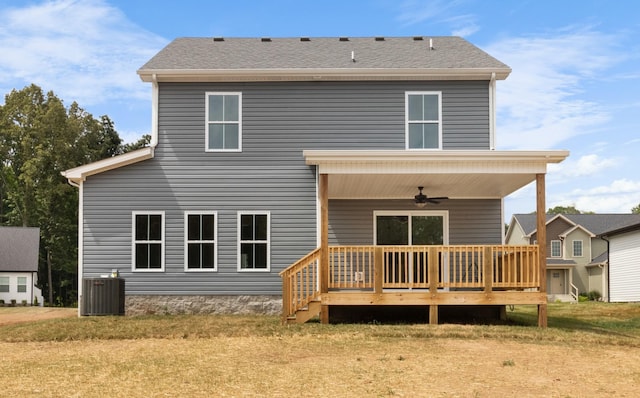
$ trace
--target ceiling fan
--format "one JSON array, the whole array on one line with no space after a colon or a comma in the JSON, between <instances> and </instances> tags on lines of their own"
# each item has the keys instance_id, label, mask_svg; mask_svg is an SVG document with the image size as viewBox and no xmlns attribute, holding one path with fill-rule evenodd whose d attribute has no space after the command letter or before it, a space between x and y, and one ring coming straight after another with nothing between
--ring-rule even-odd
<instances>
[{"instance_id":1,"label":"ceiling fan","mask_svg":"<svg viewBox=\"0 0 640 398\"><path fill-rule=\"evenodd\" d=\"M418 190L419 188L419 194L414 196L416 206L421 208L426 206L427 203L437 204L441 203L438 201L448 199L448 197L431 197L431 198L423 194L423 191L424 187L419 185Z\"/></svg>"}]
</instances>

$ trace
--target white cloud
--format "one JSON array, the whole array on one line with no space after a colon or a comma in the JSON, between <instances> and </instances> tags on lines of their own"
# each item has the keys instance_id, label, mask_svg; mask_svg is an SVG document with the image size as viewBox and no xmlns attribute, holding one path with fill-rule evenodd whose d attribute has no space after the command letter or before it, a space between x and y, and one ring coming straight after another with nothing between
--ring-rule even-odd
<instances>
[{"instance_id":1,"label":"white cloud","mask_svg":"<svg viewBox=\"0 0 640 398\"><path fill-rule=\"evenodd\" d=\"M401 5L401 13L397 18L403 25L408 26L428 22L432 24L441 24L445 25L451 29L451 35L466 37L475 33L481 28L475 23L476 17L470 14L457 14L456 10L465 2L458 0L433 0L428 2L412 0L406 0Z\"/></svg>"},{"instance_id":2,"label":"white cloud","mask_svg":"<svg viewBox=\"0 0 640 398\"><path fill-rule=\"evenodd\" d=\"M576 177L580 177L591 176L605 172L608 169L613 168L621 164L621 160L617 158L605 158L601 157L596 154L590 154L588 155L584 155L574 161L570 158L559 164L553 164L549 165L549 169L553 174L554 176L575 178Z\"/></svg>"},{"instance_id":3,"label":"white cloud","mask_svg":"<svg viewBox=\"0 0 640 398\"><path fill-rule=\"evenodd\" d=\"M489 53L509 65L513 71L509 79L498 83L498 143L500 147L508 149L519 148L534 149L555 148L560 143L573 137L595 131L611 117L600 104L579 98L585 81L597 78L601 72L612 66L618 57L604 49L615 48L615 37L590 30L579 30L571 33L562 32L556 36L511 38L490 45L486 49ZM598 43L598 51L594 51L594 43Z\"/></svg>"},{"instance_id":4,"label":"white cloud","mask_svg":"<svg viewBox=\"0 0 640 398\"><path fill-rule=\"evenodd\" d=\"M562 194L557 195L554 199L554 206L568 206L572 205L583 211L592 211L598 213L629 213L632 208L640 204L640 181L635 181L627 179L620 179L612 182L608 185L602 185L590 188L578 188Z\"/></svg>"},{"instance_id":5,"label":"white cloud","mask_svg":"<svg viewBox=\"0 0 640 398\"><path fill-rule=\"evenodd\" d=\"M166 44L166 40L131 23L121 11L100 0L59 0L42 2L20 8L0 8L0 88L6 92L23 87L15 87L16 83L27 85L34 82L45 90L52 90L67 102L76 101L82 106L134 99L149 99L149 90L132 71L136 70Z\"/></svg>"}]
</instances>

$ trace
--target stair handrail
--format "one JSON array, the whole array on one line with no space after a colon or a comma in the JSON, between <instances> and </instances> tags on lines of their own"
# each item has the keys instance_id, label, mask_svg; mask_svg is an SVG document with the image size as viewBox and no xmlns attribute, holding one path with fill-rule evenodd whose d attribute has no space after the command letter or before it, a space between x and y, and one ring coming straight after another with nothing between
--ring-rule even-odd
<instances>
[{"instance_id":1,"label":"stair handrail","mask_svg":"<svg viewBox=\"0 0 640 398\"><path fill-rule=\"evenodd\" d=\"M295 315L297 311L307 307L310 302L318 298L320 294L319 285L319 272L320 248L316 248L284 270L279 273L282 279L283 315L283 321L290 317Z\"/></svg>"},{"instance_id":2,"label":"stair handrail","mask_svg":"<svg viewBox=\"0 0 640 398\"><path fill-rule=\"evenodd\" d=\"M570 283L570 295L572 299L573 302L578 303L579 301L579 289L572 283Z\"/></svg>"}]
</instances>

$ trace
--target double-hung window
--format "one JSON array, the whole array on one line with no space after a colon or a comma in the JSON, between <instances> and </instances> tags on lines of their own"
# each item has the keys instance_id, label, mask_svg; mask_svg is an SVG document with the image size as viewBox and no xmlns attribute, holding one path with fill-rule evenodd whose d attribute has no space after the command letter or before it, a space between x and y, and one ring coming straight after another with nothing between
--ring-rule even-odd
<instances>
[{"instance_id":1,"label":"double-hung window","mask_svg":"<svg viewBox=\"0 0 640 398\"><path fill-rule=\"evenodd\" d=\"M551 257L560 257L562 256L561 249L561 241L559 240L551 240Z\"/></svg>"},{"instance_id":2,"label":"double-hung window","mask_svg":"<svg viewBox=\"0 0 640 398\"><path fill-rule=\"evenodd\" d=\"M238 271L269 271L270 267L270 214L267 212L240 212L238 215L238 229L239 233L238 248L238 258L239 262L238 267Z\"/></svg>"},{"instance_id":3,"label":"double-hung window","mask_svg":"<svg viewBox=\"0 0 640 398\"><path fill-rule=\"evenodd\" d=\"M217 267L217 212L185 212L185 271L215 271Z\"/></svg>"},{"instance_id":4,"label":"double-hung window","mask_svg":"<svg viewBox=\"0 0 640 398\"><path fill-rule=\"evenodd\" d=\"M10 278L8 277L0 277L0 292L10 292Z\"/></svg>"},{"instance_id":5,"label":"double-hung window","mask_svg":"<svg viewBox=\"0 0 640 398\"><path fill-rule=\"evenodd\" d=\"M27 277L17 277L17 292L19 293L23 293L27 292Z\"/></svg>"},{"instance_id":6,"label":"double-hung window","mask_svg":"<svg viewBox=\"0 0 640 398\"><path fill-rule=\"evenodd\" d=\"M583 241L581 240L572 240L573 257L583 257Z\"/></svg>"},{"instance_id":7,"label":"double-hung window","mask_svg":"<svg viewBox=\"0 0 640 398\"><path fill-rule=\"evenodd\" d=\"M235 92L210 92L206 94L206 151L241 151L242 139L242 98L241 93Z\"/></svg>"},{"instance_id":8,"label":"double-hung window","mask_svg":"<svg viewBox=\"0 0 640 398\"><path fill-rule=\"evenodd\" d=\"M133 249L132 247L133 267L134 271L164 271L164 240L165 242L164 212L134 212L132 216L133 220Z\"/></svg>"},{"instance_id":9,"label":"double-hung window","mask_svg":"<svg viewBox=\"0 0 640 398\"><path fill-rule=\"evenodd\" d=\"M441 92L406 92L406 149L442 149L442 123Z\"/></svg>"}]
</instances>

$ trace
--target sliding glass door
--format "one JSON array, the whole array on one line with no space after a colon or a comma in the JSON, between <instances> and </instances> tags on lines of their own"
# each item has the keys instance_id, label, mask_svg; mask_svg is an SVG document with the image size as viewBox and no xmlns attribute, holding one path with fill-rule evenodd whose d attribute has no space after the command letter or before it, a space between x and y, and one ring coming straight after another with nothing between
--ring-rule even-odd
<instances>
[{"instance_id":1,"label":"sliding glass door","mask_svg":"<svg viewBox=\"0 0 640 398\"><path fill-rule=\"evenodd\" d=\"M448 213L440 211L436 212L431 211L396 212L380 211L374 212L375 226L374 240L376 245L441 245L448 244ZM385 259L385 285L390 286L416 286L427 287L427 260L426 256L415 253L394 252L387 255Z\"/></svg>"}]
</instances>

